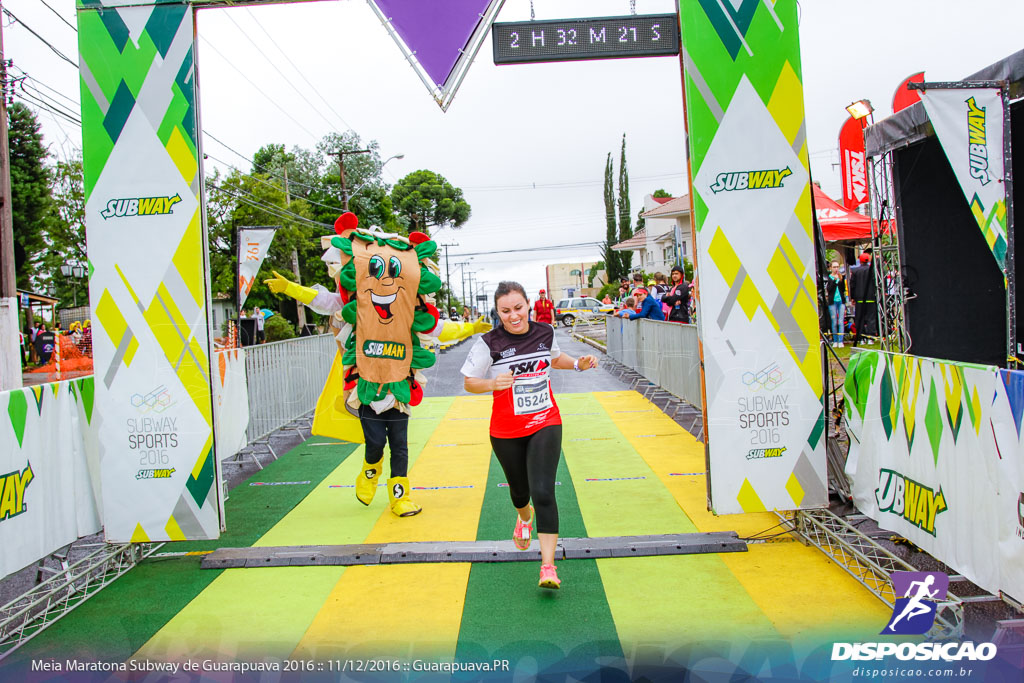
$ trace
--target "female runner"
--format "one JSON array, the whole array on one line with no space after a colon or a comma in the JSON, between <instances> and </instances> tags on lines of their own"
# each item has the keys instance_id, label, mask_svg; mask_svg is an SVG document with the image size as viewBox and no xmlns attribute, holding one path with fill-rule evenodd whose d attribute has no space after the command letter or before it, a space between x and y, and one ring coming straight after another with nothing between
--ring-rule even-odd
<instances>
[{"instance_id":1,"label":"female runner","mask_svg":"<svg viewBox=\"0 0 1024 683\"><path fill-rule=\"evenodd\" d=\"M530 305L523 287L515 282L500 282L495 293L495 305L502 325L477 338L461 370L466 390L472 393L493 392L493 401L490 428L490 438L493 450L506 476L512 503L518 512L513 534L514 545L522 551L529 548L535 518L542 559L539 587L557 590L561 586L554 564L558 530L558 513L554 493L556 472L560 455L562 430L560 415L550 387L549 368L583 371L597 366L597 359L590 354L575 359L561 352L557 344L553 326L529 321Z\"/></svg>"}]
</instances>

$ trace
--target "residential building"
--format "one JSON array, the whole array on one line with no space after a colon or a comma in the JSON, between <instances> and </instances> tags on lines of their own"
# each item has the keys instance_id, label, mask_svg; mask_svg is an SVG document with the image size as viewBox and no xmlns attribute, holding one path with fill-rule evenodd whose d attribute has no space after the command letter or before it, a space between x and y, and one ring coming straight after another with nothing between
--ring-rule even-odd
<instances>
[{"instance_id":1,"label":"residential building","mask_svg":"<svg viewBox=\"0 0 1024 683\"><path fill-rule=\"evenodd\" d=\"M683 257L692 261L691 243L692 235L690 220L690 204L688 195L677 198L657 198L647 195L644 205L646 210L641 214L645 221L645 228L639 231L631 238L613 246L614 251L628 250L639 255L633 257L633 270L642 270L648 273L662 272L667 275L673 265L682 263Z\"/></svg>"},{"instance_id":2,"label":"residential building","mask_svg":"<svg viewBox=\"0 0 1024 683\"><path fill-rule=\"evenodd\" d=\"M594 278L592 288L589 281L589 272L596 262L578 262L574 263L553 264L546 266L546 281L549 298L556 300L560 298L575 296L590 296L597 292L607 281L607 275L604 269L598 270ZM530 293L532 298L537 293Z\"/></svg>"}]
</instances>

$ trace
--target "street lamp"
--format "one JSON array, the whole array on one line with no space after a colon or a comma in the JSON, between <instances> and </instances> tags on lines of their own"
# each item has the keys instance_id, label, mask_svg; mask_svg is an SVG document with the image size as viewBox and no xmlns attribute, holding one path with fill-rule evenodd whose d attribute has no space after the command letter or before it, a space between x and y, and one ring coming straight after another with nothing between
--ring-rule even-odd
<instances>
[{"instance_id":1,"label":"street lamp","mask_svg":"<svg viewBox=\"0 0 1024 683\"><path fill-rule=\"evenodd\" d=\"M859 120L869 116L873 113L873 108L869 100L863 99L852 103L845 108L853 118Z\"/></svg>"},{"instance_id":2,"label":"street lamp","mask_svg":"<svg viewBox=\"0 0 1024 683\"><path fill-rule=\"evenodd\" d=\"M77 279L82 279L85 275L85 270L84 266L76 264L73 265L65 263L60 266L60 271L65 278L73 278L74 307L77 307Z\"/></svg>"}]
</instances>

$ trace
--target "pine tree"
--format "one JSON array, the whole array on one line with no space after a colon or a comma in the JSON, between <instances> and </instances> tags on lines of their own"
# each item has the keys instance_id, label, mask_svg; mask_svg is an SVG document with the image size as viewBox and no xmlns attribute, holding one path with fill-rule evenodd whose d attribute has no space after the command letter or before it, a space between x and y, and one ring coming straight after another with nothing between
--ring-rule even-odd
<instances>
[{"instance_id":1,"label":"pine tree","mask_svg":"<svg viewBox=\"0 0 1024 683\"><path fill-rule=\"evenodd\" d=\"M626 157L626 137L623 133L618 181L618 204L619 214L618 241L622 242L633 236L629 195L629 181ZM631 269L632 251L619 251L620 261L620 272L624 275L628 274Z\"/></svg>"},{"instance_id":2,"label":"pine tree","mask_svg":"<svg viewBox=\"0 0 1024 683\"><path fill-rule=\"evenodd\" d=\"M613 182L613 165L610 152L608 153L604 177L604 197L606 221L606 239L603 252L607 275L610 281L617 281L622 274L619 266L620 258L618 252L612 251L612 246L617 243L617 236Z\"/></svg>"}]
</instances>

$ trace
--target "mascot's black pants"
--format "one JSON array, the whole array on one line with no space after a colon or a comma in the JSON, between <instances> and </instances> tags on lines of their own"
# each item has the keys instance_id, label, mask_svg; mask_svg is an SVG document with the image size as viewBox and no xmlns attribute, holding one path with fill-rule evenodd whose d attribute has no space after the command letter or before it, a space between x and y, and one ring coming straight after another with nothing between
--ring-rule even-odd
<instances>
[{"instance_id":1,"label":"mascot's black pants","mask_svg":"<svg viewBox=\"0 0 1024 683\"><path fill-rule=\"evenodd\" d=\"M409 416L397 409L392 408L378 415L370 406L360 404L359 415L365 441L365 461L373 465L382 459L386 442L390 447L390 477L406 477L408 470L408 445L407 441Z\"/></svg>"},{"instance_id":2,"label":"mascot's black pants","mask_svg":"<svg viewBox=\"0 0 1024 683\"><path fill-rule=\"evenodd\" d=\"M558 533L558 513L554 491L556 473L560 456L562 425L549 425L528 436L513 438L490 437L493 450L506 476L513 505L517 508L523 508L532 500L536 516L536 529L538 533Z\"/></svg>"}]
</instances>

